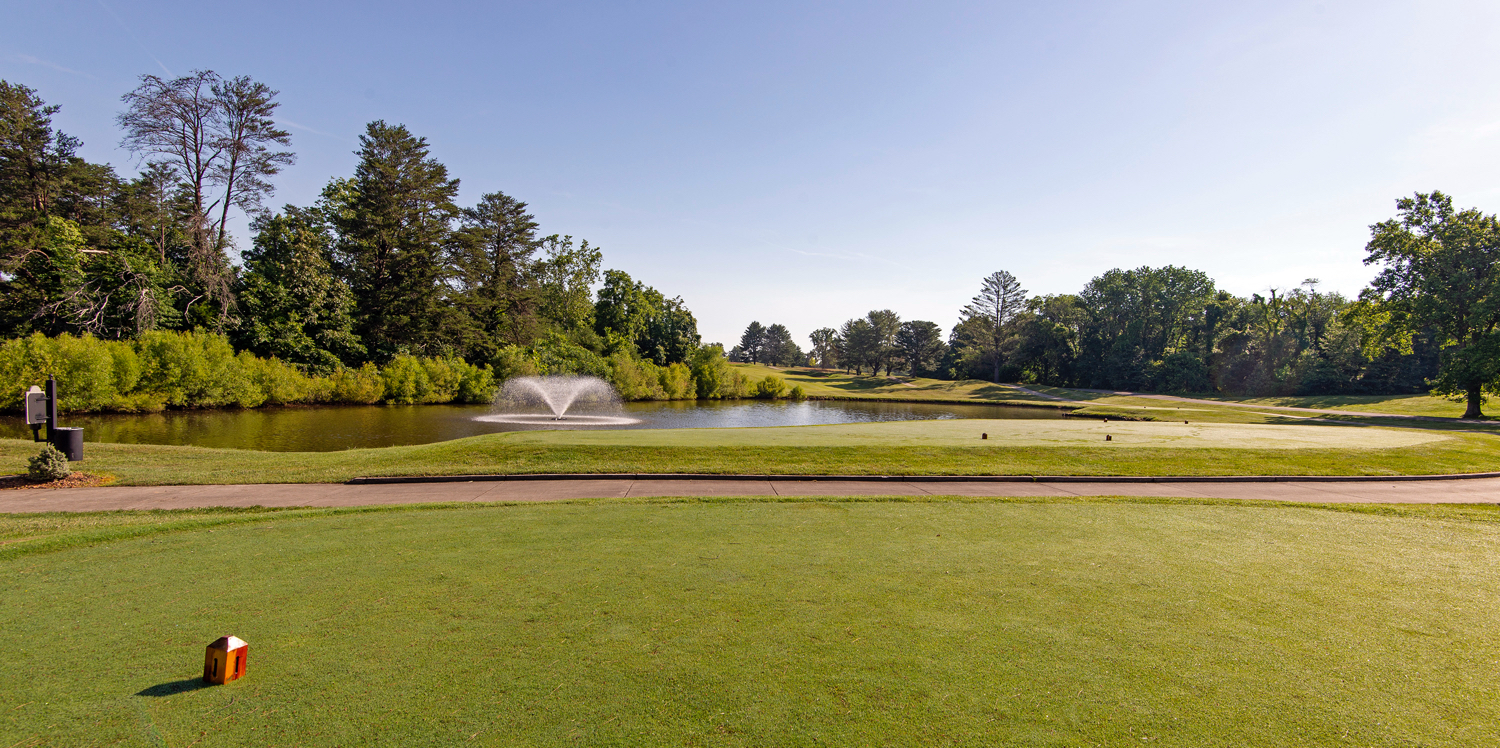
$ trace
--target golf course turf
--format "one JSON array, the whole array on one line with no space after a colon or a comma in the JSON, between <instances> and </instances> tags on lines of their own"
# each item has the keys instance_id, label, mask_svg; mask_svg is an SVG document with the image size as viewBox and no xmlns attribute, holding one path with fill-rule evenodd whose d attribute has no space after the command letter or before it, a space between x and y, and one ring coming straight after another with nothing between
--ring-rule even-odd
<instances>
[{"instance_id":1,"label":"golf course turf","mask_svg":"<svg viewBox=\"0 0 1500 748\"><path fill-rule=\"evenodd\" d=\"M73 745L210 746L885 745L1468 746L1500 743L1500 643L1500 509L1489 506L1308 506L1143 498L997 499L863 497L779 499L586 500L543 505L426 505L382 508L61 513L0 515L0 748ZM1382 475L1487 472L1500 465L1500 440L1485 428L1300 418L1250 410L1113 397L1097 407L1151 420L960 420L755 429L511 432L408 447L297 454L90 442L83 468L127 484L322 482L363 476L477 473L649 473L1173 475ZM251 643L247 677L208 688L198 679L205 644L230 633ZM0 439L0 460L17 465L36 450L32 442Z\"/></svg>"},{"instance_id":2,"label":"golf course turf","mask_svg":"<svg viewBox=\"0 0 1500 748\"><path fill-rule=\"evenodd\" d=\"M508 432L422 445L313 453L287 453L150 445L88 443L82 469L111 476L125 485L310 482L338 482L361 476L400 475L582 473L720 473L935 475L1386 475L1475 473L1495 470L1500 463L1500 436L1445 430L1439 427L1394 429L1357 424L1317 424L1237 412L1220 417L1240 422L1106 422L1090 419L929 421L747 429ZM21 466L37 447L30 441L0 439L0 462Z\"/></svg>"},{"instance_id":3,"label":"golf course turf","mask_svg":"<svg viewBox=\"0 0 1500 748\"><path fill-rule=\"evenodd\" d=\"M1303 507L1136 501L738 501L582 501L570 504L352 511L128 513L0 518L3 533L80 533L103 527L171 530L0 558L0 745L881 745L1474 746L1500 741L1500 648L1491 634L1500 623L1500 526L1492 510L1412 507L1339 511ZM228 686L199 687L203 646L229 632L251 642L248 674Z\"/></svg>"}]
</instances>

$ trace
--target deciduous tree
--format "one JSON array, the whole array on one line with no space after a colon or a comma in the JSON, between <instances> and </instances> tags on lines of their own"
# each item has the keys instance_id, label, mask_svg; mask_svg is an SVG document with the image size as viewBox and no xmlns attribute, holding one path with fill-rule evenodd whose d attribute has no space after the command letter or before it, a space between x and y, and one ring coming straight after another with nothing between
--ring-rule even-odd
<instances>
[{"instance_id":1,"label":"deciduous tree","mask_svg":"<svg viewBox=\"0 0 1500 748\"><path fill-rule=\"evenodd\" d=\"M1078 296L1079 302L1087 311L1087 320L1080 334L1079 375L1089 387L1146 388L1151 382L1150 367L1170 353L1191 350L1196 330L1205 320L1204 312L1215 296L1214 282L1204 273L1176 265L1157 268L1143 267L1132 270L1113 269L1092 280Z\"/></svg>"},{"instance_id":2,"label":"deciduous tree","mask_svg":"<svg viewBox=\"0 0 1500 748\"><path fill-rule=\"evenodd\" d=\"M817 361L820 368L834 368L838 366L838 331L831 328L821 328L811 333L810 340L812 347L812 355Z\"/></svg>"},{"instance_id":3,"label":"deciduous tree","mask_svg":"<svg viewBox=\"0 0 1500 748\"><path fill-rule=\"evenodd\" d=\"M1437 191L1399 200L1397 217L1371 227L1372 237L1367 247L1366 263L1384 266L1371 287L1397 312L1396 323L1412 326L1430 325L1440 332L1443 348L1440 371L1433 391L1463 397L1466 403L1465 418L1480 418L1485 391L1500 387L1500 261L1500 222L1494 214L1486 215L1476 209L1456 211L1449 196Z\"/></svg>"},{"instance_id":4,"label":"deciduous tree","mask_svg":"<svg viewBox=\"0 0 1500 748\"><path fill-rule=\"evenodd\" d=\"M561 236L554 234L540 240L541 257L532 267L532 284L536 287L538 312L542 320L556 330L585 331L591 328L594 322L594 304L592 288L599 280L602 261L602 252L585 240L575 243L572 236Z\"/></svg>"},{"instance_id":5,"label":"deciduous tree","mask_svg":"<svg viewBox=\"0 0 1500 748\"><path fill-rule=\"evenodd\" d=\"M226 79L212 71L198 70L172 80L144 74L137 88L121 97L127 108L116 117L125 133L121 146L162 173L169 174L186 196L187 216L183 216L187 237L180 263L184 282L182 311L191 323L205 323L221 330L231 312L234 271L228 257L227 218L232 205L253 216L272 189L268 179L293 160L292 153L276 148L290 144L290 134L274 126L275 90L244 76ZM200 300L215 308L212 312L194 307Z\"/></svg>"}]
</instances>

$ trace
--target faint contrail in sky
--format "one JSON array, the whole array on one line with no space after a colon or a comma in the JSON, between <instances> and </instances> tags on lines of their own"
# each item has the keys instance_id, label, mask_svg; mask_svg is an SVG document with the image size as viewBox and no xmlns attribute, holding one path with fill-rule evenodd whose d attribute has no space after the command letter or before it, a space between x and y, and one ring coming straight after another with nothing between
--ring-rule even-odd
<instances>
[{"instance_id":1,"label":"faint contrail in sky","mask_svg":"<svg viewBox=\"0 0 1500 748\"><path fill-rule=\"evenodd\" d=\"M173 75L171 71L148 49L118 15L101 0L97 0L98 4L108 12L126 32L148 56L169 76Z\"/></svg>"},{"instance_id":2,"label":"faint contrail in sky","mask_svg":"<svg viewBox=\"0 0 1500 748\"><path fill-rule=\"evenodd\" d=\"M284 118L277 118L277 122L291 128L304 131L322 136L329 137L344 142L354 142L345 138L310 127Z\"/></svg>"},{"instance_id":3,"label":"faint contrail in sky","mask_svg":"<svg viewBox=\"0 0 1500 748\"><path fill-rule=\"evenodd\" d=\"M68 68L46 60L29 55L23 54L15 54L14 58L24 63L39 65L52 68L59 71L77 75L97 80L96 77L88 73Z\"/></svg>"}]
</instances>

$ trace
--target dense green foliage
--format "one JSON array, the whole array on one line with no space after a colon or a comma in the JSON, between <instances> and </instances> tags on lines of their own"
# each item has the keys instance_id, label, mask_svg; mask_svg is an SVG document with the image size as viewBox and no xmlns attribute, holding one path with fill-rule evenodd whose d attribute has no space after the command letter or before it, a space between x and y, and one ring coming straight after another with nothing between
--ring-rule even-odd
<instances>
[{"instance_id":1,"label":"dense green foliage","mask_svg":"<svg viewBox=\"0 0 1500 748\"><path fill-rule=\"evenodd\" d=\"M757 321L752 321L743 333L739 344L728 354L731 361L751 363L762 363L783 366L804 365L808 358L796 343L789 331L784 325L778 324L763 326Z\"/></svg>"},{"instance_id":2,"label":"dense green foliage","mask_svg":"<svg viewBox=\"0 0 1500 748\"><path fill-rule=\"evenodd\" d=\"M900 370L914 376L1025 382L1052 386L1266 396L1392 394L1429 392L1466 400L1466 417L1478 417L1485 394L1500 391L1500 219L1476 210L1456 211L1449 196L1435 192L1398 200L1399 217L1373 226L1366 263L1382 265L1382 272L1357 301L1319 290L1316 279L1242 299L1222 290L1203 272L1174 266L1110 270L1092 280L1078 293L1027 298L1014 277L1002 271L987 277L945 342L933 339L938 330L931 322L901 322L886 309L811 333L812 354L797 362L858 373ZM739 361L784 364L790 362L757 356L744 344L732 354ZM748 341L759 324L746 330Z\"/></svg>"},{"instance_id":3,"label":"dense green foliage","mask_svg":"<svg viewBox=\"0 0 1500 748\"><path fill-rule=\"evenodd\" d=\"M79 398L93 406L134 409L320 401L434 402L480 395L471 382L460 396L448 372L412 361L457 361L500 379L521 374L580 373L609 378L627 398L745 397L755 389L723 366L722 348L702 346L695 318L682 302L618 270L604 270L601 250L571 236L543 235L525 203L499 191L484 195L470 208L456 204L459 182L430 154L427 141L402 126L373 121L361 137L353 176L332 179L315 205L264 210L270 177L291 160L288 134L274 127L275 92L253 80L197 71L171 81L144 75L119 118L127 147L145 162L140 175L127 179L76 156L79 141L52 128L53 108L27 87L0 81L0 337L132 341L133 350L167 350L155 333L179 330L187 340L216 340L210 360L235 360L249 386L226 374L205 386L151 380ZM1374 226L1367 262L1384 266L1379 278L1357 301L1320 291L1315 280L1242 299L1222 290L1202 272L1175 266L1108 270L1076 293L1028 298L1018 279L1003 271L989 275L944 342L940 327L884 309L812 333L810 351L802 351L785 325L750 323L730 360L880 373L1096 388L1262 395L1312 395L1426 392L1465 397L1475 417L1486 392L1500 388L1500 225L1477 210L1455 211L1448 196L1436 193L1399 201L1400 217ZM251 246L238 253L225 227L231 205L253 218ZM59 342L58 351L71 351L83 343Z\"/></svg>"},{"instance_id":4,"label":"dense green foliage","mask_svg":"<svg viewBox=\"0 0 1500 748\"><path fill-rule=\"evenodd\" d=\"M696 320L680 297L670 297L616 269L601 274L600 249L566 235L542 236L525 203L497 191L468 208L455 204L459 182L430 154L427 141L401 126L372 121L361 138L354 175L331 180L315 205L266 211L267 178L291 160L288 135L273 126L276 92L251 80L198 71L172 81L144 75L119 118L127 146L146 162L142 175L130 180L75 156L79 142L51 128L53 108L27 87L0 82L0 339L9 339L4 381L30 384L57 373L73 409L246 406L298 402L478 402L494 391L494 379L523 374L578 373L610 378L628 399L747 396L751 387L726 368L721 347L702 348ZM231 205L252 218L253 239L236 265L225 223ZM111 379L100 362L110 357L148 362L142 373ZM198 368L166 364L195 356ZM48 355L18 364L44 347Z\"/></svg>"},{"instance_id":5,"label":"dense green foliage","mask_svg":"<svg viewBox=\"0 0 1500 748\"><path fill-rule=\"evenodd\" d=\"M1420 309L1453 309L1433 300L1423 308L1392 291L1388 299L1373 291L1356 301L1319 290L1312 279L1293 289L1240 299L1220 289L1201 271L1171 266L1109 271L1093 279L1080 293L1026 298L1013 277L1000 273L990 277L944 343L939 326L927 321L902 321L891 310L875 310L836 329L822 328L811 334L812 353L796 361L751 356L743 346L730 355L739 361L841 368L853 373L903 372L912 376L1021 382L1067 387L1263 395L1387 394L1426 392L1436 384L1438 393L1464 393L1467 381L1499 383L1500 365L1489 341L1500 313L1465 333L1445 332L1444 322ZM1467 267L1489 269L1477 260Z\"/></svg>"},{"instance_id":6,"label":"dense green foliage","mask_svg":"<svg viewBox=\"0 0 1500 748\"><path fill-rule=\"evenodd\" d=\"M1419 329L1398 340L1380 323L1389 313L1378 300L1351 301L1338 294L1321 292L1313 280L1289 290L1241 298L1218 289L1203 272L1170 266L1110 271L1092 280L1079 294L1035 297L1008 325L997 347L988 327L973 330L967 321L954 329L947 358L949 376L982 376L1000 362L1001 378L1053 385L1114 389L1268 395L1422 392L1435 372L1436 359L1428 331Z\"/></svg>"},{"instance_id":7,"label":"dense green foliage","mask_svg":"<svg viewBox=\"0 0 1500 748\"><path fill-rule=\"evenodd\" d=\"M312 374L275 358L263 359L247 351L235 352L226 336L198 331L183 333L156 329L131 340L106 340L87 335L77 337L66 334L51 338L39 334L0 343L0 408L19 409L24 389L55 375L61 392L60 407L66 411L158 411L168 407L251 407L300 403L488 403L495 394L496 382L490 366L474 366L459 358L396 356L380 368L369 362L357 368L341 367L327 374Z\"/></svg>"},{"instance_id":8,"label":"dense green foliage","mask_svg":"<svg viewBox=\"0 0 1500 748\"><path fill-rule=\"evenodd\" d=\"M1456 212L1449 196L1436 192L1399 200L1400 217L1375 225L1366 263L1385 265L1367 294L1374 304L1383 302L1393 315L1391 327L1398 333L1425 327L1442 347L1440 371L1434 382L1434 393L1463 396L1467 403L1466 417L1479 417L1484 392L1500 390L1500 219L1473 209Z\"/></svg>"}]
</instances>

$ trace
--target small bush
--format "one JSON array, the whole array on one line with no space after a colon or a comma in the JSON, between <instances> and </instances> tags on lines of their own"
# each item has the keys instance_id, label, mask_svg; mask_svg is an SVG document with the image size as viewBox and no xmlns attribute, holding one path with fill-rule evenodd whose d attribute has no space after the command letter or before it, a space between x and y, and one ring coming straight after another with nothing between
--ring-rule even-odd
<instances>
[{"instance_id":1,"label":"small bush","mask_svg":"<svg viewBox=\"0 0 1500 748\"><path fill-rule=\"evenodd\" d=\"M496 379L490 366L474 366L466 363L461 360L456 360L455 365L460 368L462 375L458 388L457 401L465 403L473 403L478 404L493 402L497 391Z\"/></svg>"},{"instance_id":2,"label":"small bush","mask_svg":"<svg viewBox=\"0 0 1500 748\"><path fill-rule=\"evenodd\" d=\"M699 399L717 399L733 396L730 380L732 371L723 357L722 346L714 345L701 348L694 354L691 370L691 375L695 383L696 395Z\"/></svg>"},{"instance_id":3,"label":"small bush","mask_svg":"<svg viewBox=\"0 0 1500 748\"><path fill-rule=\"evenodd\" d=\"M807 396L805 390L799 383L792 388L788 396L791 399L799 401L805 400Z\"/></svg>"},{"instance_id":4,"label":"small bush","mask_svg":"<svg viewBox=\"0 0 1500 748\"><path fill-rule=\"evenodd\" d=\"M68 477L72 472L65 455L51 444L46 444L38 455L29 459L28 476L33 481L43 482L59 480Z\"/></svg>"},{"instance_id":5,"label":"small bush","mask_svg":"<svg viewBox=\"0 0 1500 748\"><path fill-rule=\"evenodd\" d=\"M626 353L620 352L610 358L611 375L609 380L619 393L622 399L628 401L651 400L664 400L668 398L661 385L659 370L653 362L636 360Z\"/></svg>"},{"instance_id":6,"label":"small bush","mask_svg":"<svg viewBox=\"0 0 1500 748\"><path fill-rule=\"evenodd\" d=\"M372 363L366 363L358 369L340 368L331 377L333 387L329 397L332 402L355 404L372 404L380 401L385 395L385 382L376 366Z\"/></svg>"},{"instance_id":7,"label":"small bush","mask_svg":"<svg viewBox=\"0 0 1500 748\"><path fill-rule=\"evenodd\" d=\"M720 397L727 399L740 399L752 396L753 386L749 377L738 370L730 370L728 378L720 384Z\"/></svg>"},{"instance_id":8,"label":"small bush","mask_svg":"<svg viewBox=\"0 0 1500 748\"><path fill-rule=\"evenodd\" d=\"M463 374L462 369L468 365L460 359L430 358L422 358L420 362L429 382L427 391L420 402L427 403L444 403L451 402L457 397Z\"/></svg>"},{"instance_id":9,"label":"small bush","mask_svg":"<svg viewBox=\"0 0 1500 748\"><path fill-rule=\"evenodd\" d=\"M385 399L388 403L409 405L425 402L432 391L432 384L427 371L420 360L410 355L402 354L393 358L380 372L384 382Z\"/></svg>"},{"instance_id":10,"label":"small bush","mask_svg":"<svg viewBox=\"0 0 1500 748\"><path fill-rule=\"evenodd\" d=\"M672 363L665 367L659 367L657 372L660 386L666 397L671 400L695 399L697 392L689 367L682 363Z\"/></svg>"},{"instance_id":11,"label":"small bush","mask_svg":"<svg viewBox=\"0 0 1500 748\"><path fill-rule=\"evenodd\" d=\"M775 399L781 397L786 391L786 386L784 380L773 375L767 375L764 379L756 383L753 390L752 397L767 399Z\"/></svg>"}]
</instances>

